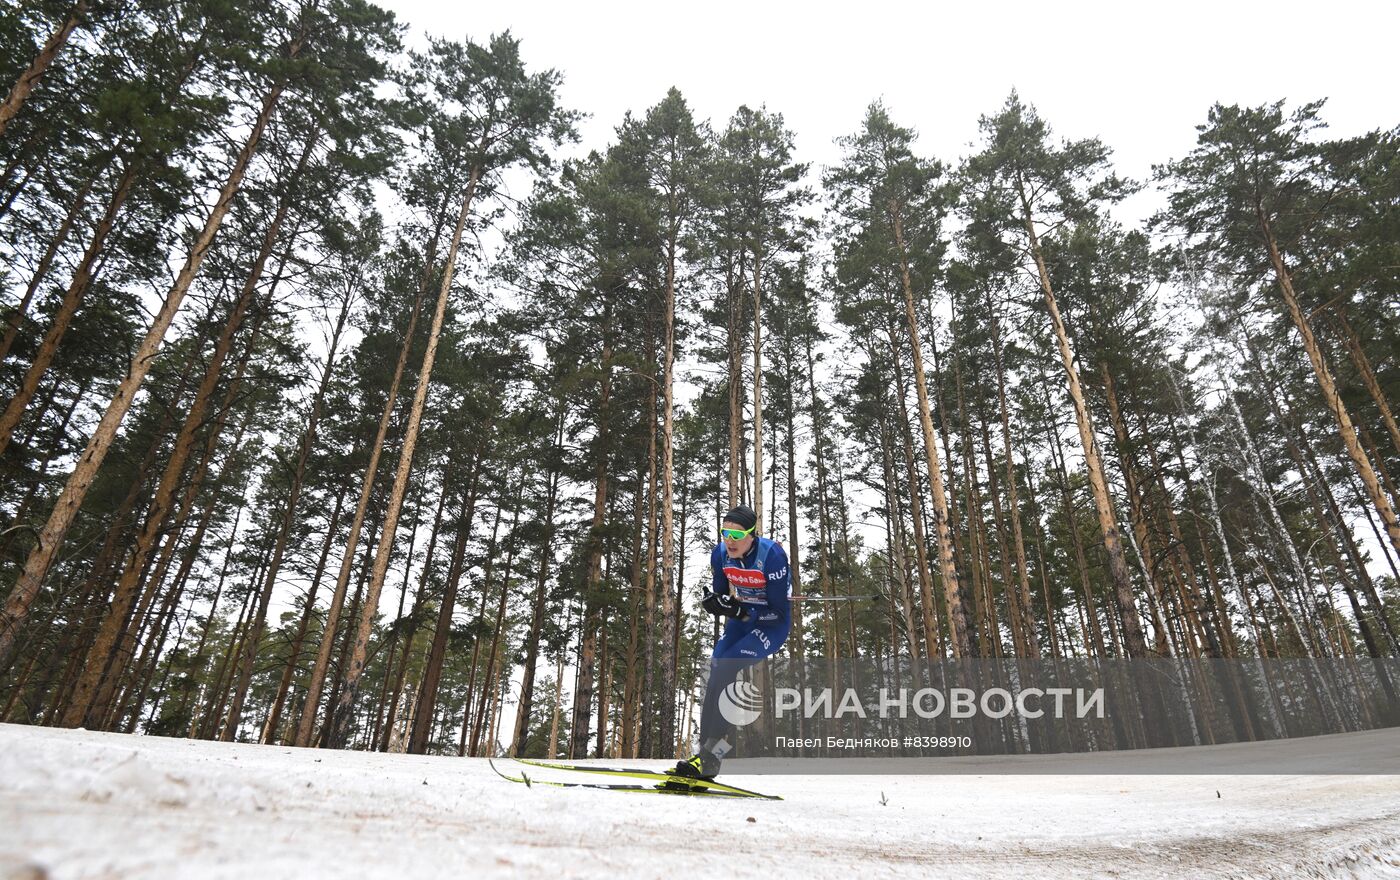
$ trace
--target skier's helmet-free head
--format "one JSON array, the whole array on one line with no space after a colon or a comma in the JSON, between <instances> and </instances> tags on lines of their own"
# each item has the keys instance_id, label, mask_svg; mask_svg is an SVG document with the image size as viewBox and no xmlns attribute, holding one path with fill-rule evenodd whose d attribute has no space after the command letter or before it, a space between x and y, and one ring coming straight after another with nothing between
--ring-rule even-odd
<instances>
[{"instance_id":1,"label":"skier's helmet-free head","mask_svg":"<svg viewBox=\"0 0 1400 880\"><path fill-rule=\"evenodd\" d=\"M757 523L757 515L751 508L745 505L740 505L733 508L724 515L723 521L740 527L745 530L753 530Z\"/></svg>"},{"instance_id":2,"label":"skier's helmet-free head","mask_svg":"<svg viewBox=\"0 0 1400 880\"><path fill-rule=\"evenodd\" d=\"M721 535L727 551L732 556L741 556L748 551L754 541L757 523L757 514L746 505L740 505L727 512L723 519Z\"/></svg>"}]
</instances>

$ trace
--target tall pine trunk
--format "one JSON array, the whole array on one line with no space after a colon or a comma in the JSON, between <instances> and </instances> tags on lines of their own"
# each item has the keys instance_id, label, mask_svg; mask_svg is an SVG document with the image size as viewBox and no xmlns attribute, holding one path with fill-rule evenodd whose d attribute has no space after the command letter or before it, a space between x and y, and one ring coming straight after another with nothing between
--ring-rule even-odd
<instances>
[{"instance_id":1,"label":"tall pine trunk","mask_svg":"<svg viewBox=\"0 0 1400 880\"><path fill-rule=\"evenodd\" d=\"M568 752L572 756L586 754L590 726L594 655L598 622L598 594L601 585L604 544L603 529L607 512L609 452L610 447L609 412L613 351L610 337L611 305L605 298L602 324L604 333L600 367L601 371L598 432L595 442L595 496L588 540L588 551L580 628L581 637L577 681L573 697L571 736Z\"/></svg>"},{"instance_id":2,"label":"tall pine trunk","mask_svg":"<svg viewBox=\"0 0 1400 880\"><path fill-rule=\"evenodd\" d=\"M1341 337L1368 391L1379 410L1383 422L1396 452L1400 454L1400 429L1388 400L1380 386L1371 363L1364 350L1343 309L1338 316L1338 323Z\"/></svg>"},{"instance_id":3,"label":"tall pine trunk","mask_svg":"<svg viewBox=\"0 0 1400 880\"><path fill-rule=\"evenodd\" d=\"M639 632L645 599L642 570L644 554L650 556L654 562L654 553L643 554L643 506L639 501L644 483L643 470L639 464L636 494L639 502L633 504L631 593L629 613L628 640L623 653L624 675L620 756L634 758L639 756L643 739L649 747L650 737L641 737L647 730L641 727L642 707L641 693L645 685L641 657L644 652L639 650ZM653 486L649 491L649 497L655 497Z\"/></svg>"},{"instance_id":4,"label":"tall pine trunk","mask_svg":"<svg viewBox=\"0 0 1400 880\"><path fill-rule=\"evenodd\" d=\"M554 518L561 474L557 465L563 450L565 423L565 409L561 398L558 404L559 408L553 446L548 459L550 463L546 479L548 486L539 553L539 561L534 594L532 598L529 628L525 638L526 652L515 724L509 753L514 756L523 754L529 732L529 720L533 705L536 668L539 659L541 635L545 614L548 581L553 553L552 547L555 535Z\"/></svg>"},{"instance_id":5,"label":"tall pine trunk","mask_svg":"<svg viewBox=\"0 0 1400 880\"><path fill-rule=\"evenodd\" d=\"M788 548L791 594L801 595L803 589L800 572L799 558L801 550L798 528L797 480L795 469L795 418L797 406L796 391L797 377L792 368L794 361L790 347L787 362L786 390L787 404L785 409L786 427L788 526ZM797 657L800 676L805 652L801 603L790 605L791 613L792 656ZM685 530L683 521L681 532L684 540ZM683 577L677 588L683 588Z\"/></svg>"},{"instance_id":6,"label":"tall pine trunk","mask_svg":"<svg viewBox=\"0 0 1400 880\"><path fill-rule=\"evenodd\" d=\"M934 651L939 639L936 631L938 627L937 612L933 596L932 574L929 563L927 549L928 544L920 495L920 483L915 463L913 439L904 391L905 387L900 361L902 356L894 322L892 318L890 324L891 362L895 377L894 394L898 402L899 433L909 493L911 521L914 540L921 605L921 622L926 653ZM896 519L896 535L903 535L903 518L896 510L891 513Z\"/></svg>"},{"instance_id":7,"label":"tall pine trunk","mask_svg":"<svg viewBox=\"0 0 1400 880\"><path fill-rule=\"evenodd\" d=\"M728 376L727 383L729 410L728 507L736 506L740 500L739 480L742 412L742 397L741 390L742 376L740 298L737 292L740 283L735 279L734 256L731 252L727 269L728 307L727 341L728 349ZM743 262L740 258L737 273L739 280L743 275Z\"/></svg>"},{"instance_id":8,"label":"tall pine trunk","mask_svg":"<svg viewBox=\"0 0 1400 880\"><path fill-rule=\"evenodd\" d=\"M515 494L514 505L509 532L505 542L505 561L499 598L494 620L491 645L486 657L486 664L483 676L484 683L480 696L472 732L469 755L474 756L479 754L482 735L490 732L486 720L491 699L496 695L496 688L493 683L497 675L497 665L505 622L505 614L510 591L510 582L515 556L515 548L527 474L522 470ZM493 740L491 751L494 757L494 744Z\"/></svg>"},{"instance_id":9,"label":"tall pine trunk","mask_svg":"<svg viewBox=\"0 0 1400 880\"><path fill-rule=\"evenodd\" d=\"M657 641L654 637L658 562L656 551L658 516L657 480L658 462L656 452L658 430L656 426L659 387L653 386L648 396L649 408L644 425L648 433L646 495L646 523L644 548L639 548L638 557L643 560L645 575L642 586L641 601L643 612L642 628L644 632L640 698L640 718L653 718L657 699L656 682L656 663ZM642 724L638 739L640 754L649 757L655 754L656 725ZM639 510L643 507L639 498L636 505ZM642 485L639 472L638 494Z\"/></svg>"},{"instance_id":10,"label":"tall pine trunk","mask_svg":"<svg viewBox=\"0 0 1400 880\"><path fill-rule=\"evenodd\" d=\"M665 660L662 664L659 694L658 745L669 753L676 743L675 718L676 677L670 649L678 630L678 608L673 585L675 564L675 531L673 509L674 475L674 385L676 301L675 281L676 243L679 230L677 225L672 225L668 241L664 323L664 363L662 385L662 440L663 474L662 483L661 574L659 586L662 603L662 624L659 642L665 649ZM758 382L760 371L755 369L755 396L760 394ZM755 271L756 322L758 286ZM756 337L754 358L759 358ZM755 421L756 433L762 423ZM755 450L759 448L756 435Z\"/></svg>"},{"instance_id":11,"label":"tall pine trunk","mask_svg":"<svg viewBox=\"0 0 1400 880\"><path fill-rule=\"evenodd\" d=\"M920 423L923 431L929 478L933 499L933 524L936 537L945 598L951 625L951 642L954 659L971 657L973 651L960 589L960 580L954 561L952 537L949 525L949 507L932 422L930 401L923 363L919 330L902 219L898 205L892 199L887 208L900 260L900 271L908 332L911 346L915 385L920 407Z\"/></svg>"},{"instance_id":12,"label":"tall pine trunk","mask_svg":"<svg viewBox=\"0 0 1400 880\"><path fill-rule=\"evenodd\" d=\"M761 297L761 261L759 253L755 249L753 269L754 336L753 343L753 422L754 426L753 449L753 508L756 513L756 523L762 527L764 509L762 431L762 354ZM668 313L673 312L674 304L668 301Z\"/></svg>"},{"instance_id":13,"label":"tall pine trunk","mask_svg":"<svg viewBox=\"0 0 1400 880\"><path fill-rule=\"evenodd\" d=\"M301 653L314 611L316 595L324 575L346 494L343 489L337 492L335 505L327 524L327 530L312 579L305 598L302 613L297 630L288 649L288 657L264 730L261 742L265 744L272 743L276 735L298 665ZM290 745L296 736L293 730L283 743Z\"/></svg>"},{"instance_id":14,"label":"tall pine trunk","mask_svg":"<svg viewBox=\"0 0 1400 880\"><path fill-rule=\"evenodd\" d=\"M473 455L466 494L457 523L444 591L435 628L418 691L407 751L414 754L425 754L429 740L452 618L456 608L459 585L463 571L466 547L470 539L471 527L474 518L482 462L488 450L484 446ZM491 427L489 423L483 436L489 436Z\"/></svg>"},{"instance_id":15,"label":"tall pine trunk","mask_svg":"<svg viewBox=\"0 0 1400 880\"><path fill-rule=\"evenodd\" d=\"M1302 312L1296 297L1291 275L1261 205L1256 205L1256 212L1277 282L1289 314L1299 334L1327 406L1337 422L1341 440L1362 481L1367 496L1379 515L1391 545L1400 553L1400 521L1381 487L1376 473L1360 442L1347 409L1339 394L1307 317Z\"/></svg>"},{"instance_id":16,"label":"tall pine trunk","mask_svg":"<svg viewBox=\"0 0 1400 880\"><path fill-rule=\"evenodd\" d=\"M1031 657L1039 658L1041 651L1035 623L1030 592L1029 574L1014 457L1006 388L1006 371L998 318L989 296L987 301L991 323L991 330L997 373L998 405L1002 431L1002 439L1006 461L1005 474L1008 504L1012 526L1012 539L1018 575L1017 587L1020 597L1020 609L1024 616L1024 634L1026 647ZM1045 611L1052 642L1054 638L1053 611L1047 603ZM1028 470L1031 463L1027 460Z\"/></svg>"},{"instance_id":17,"label":"tall pine trunk","mask_svg":"<svg viewBox=\"0 0 1400 880\"><path fill-rule=\"evenodd\" d=\"M1075 414L1090 484L1099 521L1110 577L1122 623L1124 643L1128 656L1135 659L1147 657L1148 651L1140 617L1136 608L1116 516L1109 496L1100 449L1085 400L1067 330L1060 312L1034 226L1023 186L1018 182L1023 210L1022 219L1051 321Z\"/></svg>"}]
</instances>

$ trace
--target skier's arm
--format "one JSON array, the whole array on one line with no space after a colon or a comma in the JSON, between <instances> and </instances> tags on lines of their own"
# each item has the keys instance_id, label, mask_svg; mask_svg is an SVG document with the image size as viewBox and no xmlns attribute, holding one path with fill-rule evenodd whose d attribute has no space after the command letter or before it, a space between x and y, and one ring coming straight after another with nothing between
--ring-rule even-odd
<instances>
[{"instance_id":1,"label":"skier's arm","mask_svg":"<svg viewBox=\"0 0 1400 880\"><path fill-rule=\"evenodd\" d=\"M711 554L711 560L712 582L710 592L714 594L729 594L729 585L723 570L723 545L716 545Z\"/></svg>"},{"instance_id":2,"label":"skier's arm","mask_svg":"<svg viewBox=\"0 0 1400 880\"><path fill-rule=\"evenodd\" d=\"M759 610L757 615L760 620L773 619L768 615L776 615L776 619L790 619L791 572L788 558L782 547L775 544L765 562L765 576L767 580L766 590L767 608Z\"/></svg>"},{"instance_id":3,"label":"skier's arm","mask_svg":"<svg viewBox=\"0 0 1400 880\"><path fill-rule=\"evenodd\" d=\"M745 619L745 611L731 594L729 583L723 571L725 552L722 545L717 545L711 556L712 582L710 591L704 596L702 605L709 614Z\"/></svg>"}]
</instances>

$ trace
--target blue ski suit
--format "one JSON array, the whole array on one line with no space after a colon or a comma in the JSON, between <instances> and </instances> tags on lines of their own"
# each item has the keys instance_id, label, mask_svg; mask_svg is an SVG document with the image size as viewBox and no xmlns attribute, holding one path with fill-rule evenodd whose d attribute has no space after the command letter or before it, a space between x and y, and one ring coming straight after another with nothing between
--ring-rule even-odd
<instances>
[{"instance_id":1,"label":"blue ski suit","mask_svg":"<svg viewBox=\"0 0 1400 880\"><path fill-rule=\"evenodd\" d=\"M711 552L712 590L716 593L733 593L745 609L743 618L729 618L713 652L701 717L701 741L723 738L731 727L720 713L717 704L720 693L735 681L740 671L777 652L788 636L791 626L791 576L788 557L780 544L761 536L755 536L754 543L741 559L730 558L722 541Z\"/></svg>"}]
</instances>

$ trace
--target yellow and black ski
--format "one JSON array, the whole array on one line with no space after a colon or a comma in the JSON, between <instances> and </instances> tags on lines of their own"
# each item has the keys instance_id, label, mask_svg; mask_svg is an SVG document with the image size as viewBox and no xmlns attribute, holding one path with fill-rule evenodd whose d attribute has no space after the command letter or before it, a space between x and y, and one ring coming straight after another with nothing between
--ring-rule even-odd
<instances>
[{"instance_id":1,"label":"yellow and black ski","mask_svg":"<svg viewBox=\"0 0 1400 880\"><path fill-rule=\"evenodd\" d=\"M569 782L533 778L522 771L521 776L513 776L502 771L489 761L493 770L504 779L531 787L537 785L559 788L578 788L639 793L691 796L720 797L736 799L781 799L755 793L751 794L697 787L687 787L663 783L654 785Z\"/></svg>"},{"instance_id":2,"label":"yellow and black ski","mask_svg":"<svg viewBox=\"0 0 1400 880\"><path fill-rule=\"evenodd\" d=\"M579 782L562 782L533 778L522 772L520 777L511 776L492 766L496 773L504 778L529 785L540 784L555 787L572 787L634 792L775 800L783 800L778 796L765 794L709 780L691 779L649 769L600 767L516 758L518 763L542 769L596 774L651 781L654 785L587 783Z\"/></svg>"}]
</instances>

